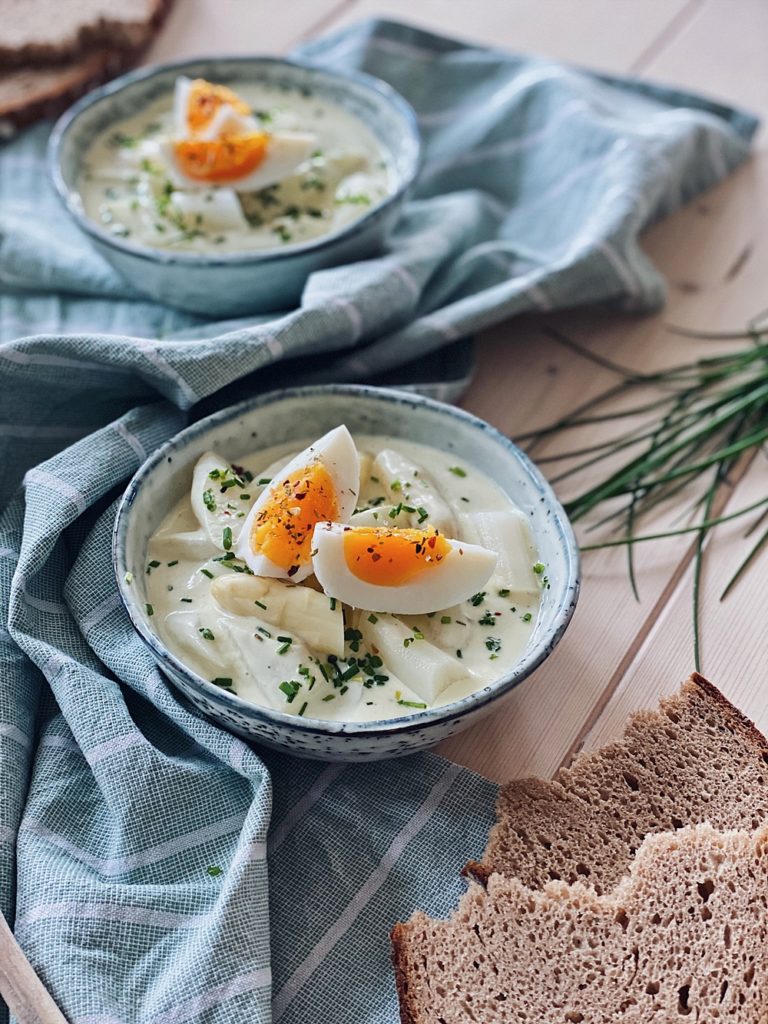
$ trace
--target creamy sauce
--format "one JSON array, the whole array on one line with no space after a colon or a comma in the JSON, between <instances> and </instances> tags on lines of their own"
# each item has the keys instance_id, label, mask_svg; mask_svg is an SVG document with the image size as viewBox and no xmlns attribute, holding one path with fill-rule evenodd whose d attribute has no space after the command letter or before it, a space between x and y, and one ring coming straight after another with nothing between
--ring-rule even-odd
<instances>
[{"instance_id":1,"label":"creamy sauce","mask_svg":"<svg viewBox=\"0 0 768 1024\"><path fill-rule=\"evenodd\" d=\"M248 614L235 614L212 597L216 578L237 576L263 585L233 555L212 543L201 529L188 495L170 512L150 542L145 584L153 624L169 649L196 673L259 705L310 718L353 722L396 718L459 699L500 677L519 660L535 625L542 589L548 586L546 567L539 562L526 517L488 477L437 449L395 439L357 435L361 484L355 521L406 526L415 519L437 525L454 539L481 544L501 554L494 575L481 591L459 605L419 615L376 614L337 605L344 617L343 653L329 655L317 638L325 627L314 615L302 638L301 628L283 626L291 614L269 607L270 597L248 603ZM267 484L300 449L282 445L240 460L251 481L227 491L225 509L234 543L247 512ZM373 457L385 449L419 468L409 479L387 480ZM291 597L321 599L324 614L338 602L318 593L313 575L297 587L278 586ZM312 595L297 593L313 587Z\"/></svg>"},{"instance_id":2,"label":"creamy sauce","mask_svg":"<svg viewBox=\"0 0 768 1024\"><path fill-rule=\"evenodd\" d=\"M250 106L260 129L269 133L312 131L318 142L309 157L280 181L248 193L221 186L182 187L175 183L164 156L163 143L175 133L171 93L99 134L86 154L78 185L84 213L111 235L155 248L195 252L232 252L279 248L299 244L339 231L375 207L392 192L393 174L387 156L371 130L359 118L338 106L302 90L238 84L238 93Z\"/></svg>"}]
</instances>

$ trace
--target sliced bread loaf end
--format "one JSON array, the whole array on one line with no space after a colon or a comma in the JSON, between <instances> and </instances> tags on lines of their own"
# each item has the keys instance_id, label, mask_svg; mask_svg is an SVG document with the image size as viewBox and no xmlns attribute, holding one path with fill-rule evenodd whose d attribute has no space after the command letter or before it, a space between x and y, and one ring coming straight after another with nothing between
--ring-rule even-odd
<instances>
[{"instance_id":1,"label":"sliced bread loaf end","mask_svg":"<svg viewBox=\"0 0 768 1024\"><path fill-rule=\"evenodd\" d=\"M581 883L549 882L543 890L532 890L516 879L493 874L485 888L473 881L456 914L448 921L433 921L421 913L394 929L392 939L402 1024L526 1024L617 1024L647 1024L650 1020L665 1024L687 1018L702 1021L728 1020L736 1024L764 1024L768 1015L768 828L755 833L717 831L707 824L649 837L640 847L630 871L614 891L600 896Z\"/></svg>"},{"instance_id":2,"label":"sliced bread loaf end","mask_svg":"<svg viewBox=\"0 0 768 1024\"><path fill-rule=\"evenodd\" d=\"M550 880L585 881L599 893L615 886L628 869L630 861L646 835L679 829L683 826L708 821L716 828L754 830L768 820L768 742L749 720L733 707L709 681L694 673L676 695L662 701L659 710L638 712L630 719L620 742L578 756L569 768L560 770L551 782L536 779L516 780L501 789L497 820L481 862L471 862L465 871L486 883L494 872L516 877L531 888L540 888Z\"/></svg>"},{"instance_id":3,"label":"sliced bread loaf end","mask_svg":"<svg viewBox=\"0 0 768 1024\"><path fill-rule=\"evenodd\" d=\"M0 64L4 71L14 67L25 66L29 67L77 59L98 48L138 51L146 46L163 20L170 5L170 0L23 0L0 0Z\"/></svg>"}]
</instances>

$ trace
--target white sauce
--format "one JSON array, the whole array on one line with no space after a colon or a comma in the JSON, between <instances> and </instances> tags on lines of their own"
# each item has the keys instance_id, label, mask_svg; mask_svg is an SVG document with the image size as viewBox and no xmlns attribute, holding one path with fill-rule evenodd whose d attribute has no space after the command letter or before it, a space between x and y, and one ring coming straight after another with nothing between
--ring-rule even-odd
<instances>
[{"instance_id":1,"label":"white sauce","mask_svg":"<svg viewBox=\"0 0 768 1024\"><path fill-rule=\"evenodd\" d=\"M239 252L295 245L336 232L374 208L393 191L393 173L386 154L370 129L358 118L341 107L304 91L237 83L238 94L251 105L262 130L270 133L310 131L317 136L317 146L311 156L280 182L252 192L237 193L232 188L216 186L182 188L173 186L159 141L174 135L172 93L99 134L88 150L77 186L85 214L110 234L155 248L197 252Z\"/></svg>"},{"instance_id":2,"label":"white sauce","mask_svg":"<svg viewBox=\"0 0 768 1024\"><path fill-rule=\"evenodd\" d=\"M393 520L384 509L390 508L393 495L381 478L372 479L372 456L386 448L420 466L412 500L428 511L431 502L441 517L451 517L455 539L480 543L495 550L504 547L495 574L480 593L458 606L417 616L372 615L343 606L346 631L343 658L329 659L328 653L303 641L298 630L283 629L253 605L253 615L230 614L211 595L212 578L236 575L221 562L237 563L201 532L188 495L168 514L149 544L146 588L155 626L164 643L178 658L206 680L220 679L246 701L310 718L353 722L397 718L422 708L449 703L475 691L504 674L520 658L535 624L542 588L548 585L545 567L539 563L526 517L488 477L437 449L388 437L356 436L355 441L361 456L361 488L357 507L372 509L366 516L379 525L408 525L402 512ZM242 500L237 487L231 491L232 523L236 531L263 488L257 481L271 479L301 448L281 445L239 461L253 476ZM433 701L424 700L432 669L423 654L435 648L435 659L452 680ZM373 646L366 634L383 629L397 638L389 651ZM407 504L412 485L404 483L395 496ZM294 590L317 585L312 576ZM351 658L368 668L355 671ZM247 578L240 563L240 578Z\"/></svg>"}]
</instances>

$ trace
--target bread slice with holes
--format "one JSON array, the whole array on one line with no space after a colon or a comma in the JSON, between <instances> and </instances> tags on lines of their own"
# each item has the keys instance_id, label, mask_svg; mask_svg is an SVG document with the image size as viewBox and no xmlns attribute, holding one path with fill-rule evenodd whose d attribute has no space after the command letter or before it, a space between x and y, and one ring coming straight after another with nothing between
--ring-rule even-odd
<instances>
[{"instance_id":1,"label":"bread slice with holes","mask_svg":"<svg viewBox=\"0 0 768 1024\"><path fill-rule=\"evenodd\" d=\"M492 831L482 861L470 863L465 871L484 882L495 872L516 877L531 888L540 888L551 880L588 882L598 893L612 889L623 876L645 836L707 821L716 828L755 830L768 820L768 742L748 719L732 706L710 682L694 673L675 696L661 701L659 709L633 714L620 741L577 757L569 768L560 770L552 781L530 779L514 781L502 788L498 805L498 822Z\"/></svg>"},{"instance_id":2,"label":"bread slice with holes","mask_svg":"<svg viewBox=\"0 0 768 1024\"><path fill-rule=\"evenodd\" d=\"M549 882L543 889L532 889L516 879L492 874L486 888L473 881L456 914L449 921L434 921L420 913L392 932L402 1024L569 1024L638 1024L726 1020L736 1024L764 1024L768 1019L768 827L754 833L717 831L707 824L648 837L641 845L629 873L613 891L599 895L582 883Z\"/></svg>"}]
</instances>

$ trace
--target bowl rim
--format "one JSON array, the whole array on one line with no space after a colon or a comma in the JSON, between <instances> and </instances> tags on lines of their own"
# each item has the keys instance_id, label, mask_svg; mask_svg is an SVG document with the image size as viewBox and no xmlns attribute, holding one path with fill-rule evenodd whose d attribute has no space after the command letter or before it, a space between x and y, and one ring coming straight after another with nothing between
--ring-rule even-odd
<instances>
[{"instance_id":1,"label":"bowl rim","mask_svg":"<svg viewBox=\"0 0 768 1024\"><path fill-rule=\"evenodd\" d=\"M482 419L464 410L413 392L358 384L322 384L272 390L214 412L180 431L157 448L136 471L120 499L112 534L112 562L122 602L134 627L161 667L168 666L172 683L174 673L181 675L191 687L231 704L233 710L246 711L246 717L272 726L291 728L309 736L384 737L417 731L456 719L481 708L506 694L530 675L546 659L562 637L573 615L580 591L580 558L578 545L569 519L551 486L528 456L506 436ZM289 399L314 397L324 395L341 395L354 400L358 398L427 408L439 415L461 421L510 453L521 465L552 513L567 562L567 572L553 622L545 637L499 678L458 700L398 717L360 722L338 721L299 717L258 705L223 690L197 674L166 648L158 634L148 629L132 607L138 603L126 579L125 543L131 511L139 491L148 477L164 464L169 454L177 453L212 428L221 426L255 410Z\"/></svg>"},{"instance_id":2,"label":"bowl rim","mask_svg":"<svg viewBox=\"0 0 768 1024\"><path fill-rule=\"evenodd\" d=\"M156 264L187 266L232 266L258 264L314 253L336 245L360 232L402 200L417 178L423 162L423 141L415 110L400 93L386 82L363 71L338 71L310 61L282 58L267 55L229 56L203 55L196 57L138 68L88 92L65 111L54 124L46 149L47 170L59 200L81 230L96 241L124 254ZM61 166L61 152L68 132L83 112L129 87L169 72L215 63L235 65L279 65L284 67L311 71L337 81L351 81L388 102L400 115L413 147L412 162L396 189L358 219L334 232L305 242L277 248L227 253L169 252L124 240L105 231L78 208L79 191L66 185Z\"/></svg>"}]
</instances>

